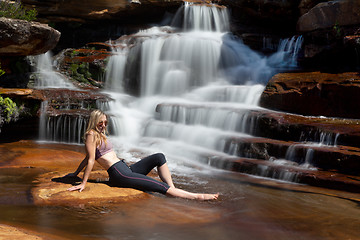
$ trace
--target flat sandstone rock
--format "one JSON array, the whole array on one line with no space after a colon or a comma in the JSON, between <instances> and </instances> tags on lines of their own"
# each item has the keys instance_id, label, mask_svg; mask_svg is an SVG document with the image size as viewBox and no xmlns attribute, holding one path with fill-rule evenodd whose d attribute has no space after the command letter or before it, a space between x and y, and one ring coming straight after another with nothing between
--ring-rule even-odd
<instances>
[{"instance_id":1,"label":"flat sandstone rock","mask_svg":"<svg viewBox=\"0 0 360 240\"><path fill-rule=\"evenodd\" d=\"M98 174L103 176L107 173L104 171L91 172L93 173L83 192L75 191L70 192L66 190L73 185L71 183L75 184L80 182L80 178L76 179L62 178L66 173L52 172L44 174L38 177L39 184L34 188L32 190L33 201L37 205L71 205L86 204L111 203L133 200L145 198L149 195L136 189L112 187L108 185L106 179L102 178L98 178L94 179Z\"/></svg>"},{"instance_id":2,"label":"flat sandstone rock","mask_svg":"<svg viewBox=\"0 0 360 240\"><path fill-rule=\"evenodd\" d=\"M6 225L0 224L0 239L13 240L33 240L52 239L57 239L59 240L64 238L53 237L52 235L49 239L48 237L50 236L41 236L45 234L43 234L31 232L27 230L24 230L10 226Z\"/></svg>"},{"instance_id":3,"label":"flat sandstone rock","mask_svg":"<svg viewBox=\"0 0 360 240\"><path fill-rule=\"evenodd\" d=\"M120 202L132 200L148 198L149 194L133 189L110 187L108 184L108 175L106 171L101 168L99 164L95 164L94 169L91 173L88 182L84 191L80 192L76 191L72 192L66 190L74 184L80 183L81 178L62 178L62 176L74 171L85 155L83 153L75 151L76 146L59 144L41 144L31 141L20 141L18 142L0 144L0 167L19 169L19 174L25 166L25 168L41 169L44 174L36 176L35 185L32 189L32 197L34 204L41 205L66 205L93 204L111 202ZM78 177L83 177L81 172Z\"/></svg>"}]
</instances>

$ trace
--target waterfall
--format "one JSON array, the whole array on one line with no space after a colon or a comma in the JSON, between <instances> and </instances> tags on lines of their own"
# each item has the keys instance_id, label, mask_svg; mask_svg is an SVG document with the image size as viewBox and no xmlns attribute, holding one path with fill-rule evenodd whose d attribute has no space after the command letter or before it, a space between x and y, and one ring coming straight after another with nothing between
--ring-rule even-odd
<instances>
[{"instance_id":1,"label":"waterfall","mask_svg":"<svg viewBox=\"0 0 360 240\"><path fill-rule=\"evenodd\" d=\"M105 81L106 83L106 88L111 89L117 90L121 92L122 90L122 84L121 80L124 75L125 66L126 62L126 49L124 50L121 48L117 48L119 49L114 49L114 53L113 57L111 57L107 66L106 72L107 72Z\"/></svg>"},{"instance_id":2,"label":"waterfall","mask_svg":"<svg viewBox=\"0 0 360 240\"><path fill-rule=\"evenodd\" d=\"M83 143L82 137L86 129L88 120L81 115L68 115L50 116L46 116L46 113L42 113L40 124L41 128L40 131L40 140L53 141L58 142L79 144Z\"/></svg>"},{"instance_id":3,"label":"waterfall","mask_svg":"<svg viewBox=\"0 0 360 240\"><path fill-rule=\"evenodd\" d=\"M227 8L219 6L220 5L210 4L205 7L201 5L192 4L186 1L184 6L183 23L183 27L184 31L204 31L227 32L230 28L229 23L229 19L228 15Z\"/></svg>"},{"instance_id":4,"label":"waterfall","mask_svg":"<svg viewBox=\"0 0 360 240\"><path fill-rule=\"evenodd\" d=\"M106 80L106 92L115 100L104 108L114 123L113 141L120 148L139 149L150 152L161 151L175 159L190 160L195 164L210 155L227 156L237 153L237 144L228 145L229 139L249 137L256 129L257 118L251 113L260 109L258 101L264 89L264 85L274 73L274 69L268 63L267 59L249 48L239 39L229 32L228 9L210 4L204 5L185 3L184 7L179 9L172 22L172 26L154 27L140 31L130 36L126 36L114 41L114 53L108 64ZM139 97L130 97L127 92L134 82L138 84Z\"/></svg>"},{"instance_id":5,"label":"waterfall","mask_svg":"<svg viewBox=\"0 0 360 240\"><path fill-rule=\"evenodd\" d=\"M293 66L296 56L291 53L292 59L288 60L289 53L294 51L293 43L298 48L301 44L294 40L279 48L279 52L269 57L262 56L249 48L238 38L229 32L229 20L227 8L211 4L201 4L186 3L177 12L170 26L157 26L142 30L135 34L110 41L113 46L113 54L107 63L104 93L109 94L113 100L107 103L101 102L97 106L109 115L109 129L113 143L120 157L128 151L147 153L162 151L170 158L169 165L173 171L178 170L174 166L184 166L183 162L191 162L191 166L203 163L214 157L224 158L245 156L252 157L252 153L241 153L243 139L252 139L257 131L258 112L264 110L258 106L258 102L268 80L275 73L277 68ZM46 140L79 143L87 121L81 116L72 116L65 114L47 118L42 115L42 122L47 130L41 136L46 135ZM294 178L294 175L283 173L280 177ZM272 175L267 172L263 176ZM138 93L136 98L133 93Z\"/></svg>"},{"instance_id":6,"label":"waterfall","mask_svg":"<svg viewBox=\"0 0 360 240\"><path fill-rule=\"evenodd\" d=\"M36 66L35 67L35 77L36 75L35 83L35 87L38 88L64 88L75 89L74 85L61 74L60 73L55 71L53 67L51 52L47 51L45 54L41 54L35 57Z\"/></svg>"},{"instance_id":7,"label":"waterfall","mask_svg":"<svg viewBox=\"0 0 360 240\"><path fill-rule=\"evenodd\" d=\"M268 61L270 65L279 67L288 68L294 68L298 67L297 61L298 55L302 45L303 40L303 36L293 36L292 38L288 38L286 39L280 40L277 53L276 53L270 57L269 57Z\"/></svg>"}]
</instances>

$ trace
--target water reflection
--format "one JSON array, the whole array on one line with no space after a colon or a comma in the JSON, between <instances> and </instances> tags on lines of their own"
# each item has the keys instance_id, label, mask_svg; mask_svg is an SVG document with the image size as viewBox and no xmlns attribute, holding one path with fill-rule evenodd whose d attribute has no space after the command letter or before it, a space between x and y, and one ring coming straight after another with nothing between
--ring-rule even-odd
<instances>
[{"instance_id":1,"label":"water reflection","mask_svg":"<svg viewBox=\"0 0 360 240\"><path fill-rule=\"evenodd\" d=\"M199 181L207 184L195 184L182 186L182 182L188 182L188 176L175 176L175 181L179 186L191 191L196 191L200 189L211 192L220 189L222 194L220 201L210 202L199 202L187 200L168 198L155 194L151 198L115 204L104 204L96 206L82 205L69 207L53 206L35 206L20 202L7 202L4 198L0 198L0 221L38 231L76 239L90 238L95 239L246 239L341 239L356 239L359 233L358 228L360 220L359 202L342 199L339 197L350 197L344 193L307 187L299 185L254 178L239 174L230 174L226 172L219 171L214 173L210 176L199 173L195 176ZM15 174L9 174L7 180L1 182L2 192L13 189L16 184L17 191L7 191L9 195L24 198L29 189L33 184L28 181L13 183L9 177L18 178Z\"/></svg>"}]
</instances>

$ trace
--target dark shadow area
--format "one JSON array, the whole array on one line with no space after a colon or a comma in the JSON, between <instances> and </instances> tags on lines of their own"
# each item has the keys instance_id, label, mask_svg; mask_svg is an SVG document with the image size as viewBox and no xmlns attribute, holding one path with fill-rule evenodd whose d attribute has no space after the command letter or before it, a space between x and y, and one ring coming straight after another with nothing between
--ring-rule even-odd
<instances>
[{"instance_id":1,"label":"dark shadow area","mask_svg":"<svg viewBox=\"0 0 360 240\"><path fill-rule=\"evenodd\" d=\"M51 181L60 183L76 185L81 184L79 183L83 180L79 177L67 177L63 176L65 177L60 177L52 178Z\"/></svg>"},{"instance_id":2,"label":"dark shadow area","mask_svg":"<svg viewBox=\"0 0 360 240\"><path fill-rule=\"evenodd\" d=\"M14 142L22 140L34 140L38 139L39 125L39 120L36 116L31 118L27 118L19 120L15 122L10 122L12 123L2 125L1 129L0 130L0 143L5 143Z\"/></svg>"},{"instance_id":3,"label":"dark shadow area","mask_svg":"<svg viewBox=\"0 0 360 240\"><path fill-rule=\"evenodd\" d=\"M64 184L79 185L81 183L82 179L79 177L70 177L62 176L64 177L60 177L52 178L51 181L53 182L64 183ZM97 180L88 180L88 182L93 183L100 183L105 184L109 186L112 186L109 181L107 180L95 179Z\"/></svg>"}]
</instances>

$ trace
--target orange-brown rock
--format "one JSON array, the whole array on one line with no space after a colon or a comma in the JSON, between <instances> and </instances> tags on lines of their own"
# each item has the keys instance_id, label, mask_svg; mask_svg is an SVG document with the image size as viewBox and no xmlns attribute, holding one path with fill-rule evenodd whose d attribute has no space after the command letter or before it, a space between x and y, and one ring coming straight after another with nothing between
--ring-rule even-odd
<instances>
[{"instance_id":1,"label":"orange-brown rock","mask_svg":"<svg viewBox=\"0 0 360 240\"><path fill-rule=\"evenodd\" d=\"M15 240L21 239L34 240L40 240L45 238L42 238L42 237L34 235L30 233L25 232L17 228L5 225L0 225L0 239Z\"/></svg>"},{"instance_id":2,"label":"orange-brown rock","mask_svg":"<svg viewBox=\"0 0 360 240\"><path fill-rule=\"evenodd\" d=\"M33 231L27 230L20 228L2 224L0 224L0 239L13 240L40 240L47 239L60 240L64 240L67 239L59 236L58 236L35 232Z\"/></svg>"},{"instance_id":3,"label":"orange-brown rock","mask_svg":"<svg viewBox=\"0 0 360 240\"><path fill-rule=\"evenodd\" d=\"M22 167L27 167L43 169L46 173L36 178L37 186L32 189L33 200L35 204L54 204L61 205L92 204L110 202L127 201L131 199L136 199L145 198L149 195L141 191L130 189L111 187L107 185L107 172L101 168L98 164L95 165L86 188L83 192L68 192L67 189L71 187L71 183L76 183L79 179L60 178L63 176L75 170L80 161L84 158L84 154L78 151L82 151L82 148L73 145L53 144L41 144L30 141L21 141L17 142L0 144L0 167L13 168L18 168L20 172Z\"/></svg>"},{"instance_id":4,"label":"orange-brown rock","mask_svg":"<svg viewBox=\"0 0 360 240\"><path fill-rule=\"evenodd\" d=\"M36 187L32 189L33 202L38 205L48 205L52 204L61 205L97 204L102 203L113 203L138 199L143 199L149 196L144 192L129 188L118 188L109 186L106 177L107 174L105 170L99 170L97 171L93 171L84 191L81 192L75 191L70 192L66 190L71 186L71 182L80 182L81 179L76 179L62 178L68 172L52 172L41 175L37 179L38 183Z\"/></svg>"},{"instance_id":5,"label":"orange-brown rock","mask_svg":"<svg viewBox=\"0 0 360 240\"><path fill-rule=\"evenodd\" d=\"M80 160L84 159L83 147L78 146L74 146L63 144L43 144L32 141L17 141L19 142L5 143L0 145L0 167L29 167L40 168L53 171L56 170L72 169L76 167Z\"/></svg>"},{"instance_id":6,"label":"orange-brown rock","mask_svg":"<svg viewBox=\"0 0 360 240\"><path fill-rule=\"evenodd\" d=\"M360 106L360 74L355 72L350 72L335 74L316 72L303 72L301 73L281 73L274 76L268 83L260 99L260 105L266 108L310 116L321 116L347 118L353 118L360 119L360 113L358 110Z\"/></svg>"},{"instance_id":7,"label":"orange-brown rock","mask_svg":"<svg viewBox=\"0 0 360 240\"><path fill-rule=\"evenodd\" d=\"M47 101L52 108L47 109L50 110L55 111L55 109L58 109L65 104L71 106L75 109L79 109L80 107L75 105L90 105L95 104L96 100L105 101L111 100L107 95L93 91L78 90L62 89L30 89L8 88L0 88L0 94L4 97L9 97L18 101L18 103L24 104L27 107L35 102L38 104L43 101ZM34 106L29 107L33 108ZM89 111L85 111L86 113Z\"/></svg>"}]
</instances>

